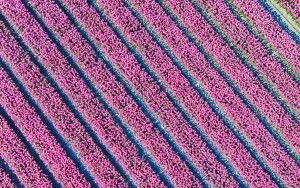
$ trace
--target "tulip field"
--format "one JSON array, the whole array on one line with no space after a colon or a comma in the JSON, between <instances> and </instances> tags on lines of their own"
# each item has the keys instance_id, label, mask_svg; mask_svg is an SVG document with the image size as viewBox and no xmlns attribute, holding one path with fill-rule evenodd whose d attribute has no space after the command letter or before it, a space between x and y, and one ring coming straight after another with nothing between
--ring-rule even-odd
<instances>
[{"instance_id":1,"label":"tulip field","mask_svg":"<svg viewBox=\"0 0 300 188\"><path fill-rule=\"evenodd\" d=\"M75 187L79 188L116 187L174 187L191 188L210 187L214 188L243 187L264 188L283 187L300 188L300 35L300 0L293 0L147 0L0 0L0 188L15 187ZM291 30L286 19L273 8L272 2L282 7L299 27Z\"/></svg>"}]
</instances>

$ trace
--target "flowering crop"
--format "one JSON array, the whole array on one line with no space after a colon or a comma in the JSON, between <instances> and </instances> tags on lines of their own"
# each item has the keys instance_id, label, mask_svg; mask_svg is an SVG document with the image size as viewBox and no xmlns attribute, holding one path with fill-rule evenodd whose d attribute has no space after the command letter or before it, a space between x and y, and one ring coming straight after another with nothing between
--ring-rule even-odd
<instances>
[{"instance_id":1,"label":"flowering crop","mask_svg":"<svg viewBox=\"0 0 300 188\"><path fill-rule=\"evenodd\" d=\"M177 1L173 0L154 0L150 1L136 0L18 0L8 1L0 0L0 186L89 187L299 187L300 118L299 101L300 94L298 56L299 47L297 37L291 33L262 0L247 3L241 0L218 0L211 2L200 0ZM269 23L273 31L266 27ZM252 10L260 12L257 16Z\"/></svg>"}]
</instances>

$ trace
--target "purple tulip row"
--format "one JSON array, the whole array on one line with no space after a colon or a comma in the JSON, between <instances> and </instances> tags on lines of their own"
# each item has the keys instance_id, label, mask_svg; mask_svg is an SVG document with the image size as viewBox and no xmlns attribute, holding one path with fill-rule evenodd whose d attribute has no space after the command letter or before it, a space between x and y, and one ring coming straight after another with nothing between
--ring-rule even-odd
<instances>
[{"instance_id":1,"label":"purple tulip row","mask_svg":"<svg viewBox=\"0 0 300 188\"><path fill-rule=\"evenodd\" d=\"M188 39L184 37L182 33L162 11L157 5L149 3L138 4L138 1L133 1L134 6L144 17L146 22L150 24L163 40L165 40L171 51L178 57L180 57L181 61L198 81L204 85L205 90L209 93L217 104L224 110L226 115L236 123L238 130L243 133L253 145L257 148L259 153L273 169L285 178L285 180L293 184L296 179L292 179L299 175L297 165L283 150L272 136L267 131L259 121L233 92L216 72L210 66L194 46L190 45ZM180 5L176 3L178 1L164 1L177 15L181 15L186 19L191 16L183 14L189 12L195 14L193 8L189 3L181 2ZM286 172L286 164L291 164L287 175ZM274 155L274 151L278 154L275 159L270 157ZM153 20L158 14L159 18ZM205 26L202 22L198 25ZM192 16L193 20L198 17Z\"/></svg>"},{"instance_id":2,"label":"purple tulip row","mask_svg":"<svg viewBox=\"0 0 300 188\"><path fill-rule=\"evenodd\" d=\"M155 43L120 1L112 1L108 2L104 1L97 1L100 6L104 8L104 12L107 12L109 16L130 43L133 44L143 57L150 68L155 71L170 90L172 90L176 98L186 106L188 111L197 121L203 130L213 141L217 143L217 147L226 155L229 156L229 162L235 163L235 166L243 172L238 164L242 161L251 164L252 172L253 177L258 175L257 170L266 176L265 177L261 176L257 178L266 178L266 182L273 183L267 178L269 178L260 168L241 144L228 129L226 129L213 113L212 111L199 95L192 88L187 81L174 66L171 61ZM158 15L151 18L153 19L159 19ZM234 148L238 150L238 152L233 152ZM147 6L147 1L142 4ZM123 15L124 17L116 16L118 15ZM237 160L243 158L243 160L239 161ZM248 168L247 172L251 172ZM164 101L168 101L166 98Z\"/></svg>"},{"instance_id":3,"label":"purple tulip row","mask_svg":"<svg viewBox=\"0 0 300 188\"><path fill-rule=\"evenodd\" d=\"M1 149L0 157L4 159L9 165L19 178L22 183L26 186L31 187L38 187L36 186L45 187L50 187L51 183L33 158L26 149L24 145L13 131L9 126L4 118L0 115L0 151Z\"/></svg>"},{"instance_id":4,"label":"purple tulip row","mask_svg":"<svg viewBox=\"0 0 300 188\"><path fill-rule=\"evenodd\" d=\"M299 63L300 51L300 46L293 42L285 31L275 22L273 20L270 14L269 15L257 1L251 1L251 2L243 0L233 0L232 2L236 5L238 9L242 11L243 13L250 21L259 31L263 37L269 41L272 47L276 49L290 64L299 76L300 73L300 67Z\"/></svg>"},{"instance_id":5,"label":"purple tulip row","mask_svg":"<svg viewBox=\"0 0 300 188\"><path fill-rule=\"evenodd\" d=\"M229 9L223 1L219 0L213 3L211 2L204 3L202 0L197 1L202 8L207 9L209 14L213 19L230 39L247 57L252 64L256 67L258 71L262 73L267 79L285 99L295 110L297 110L298 116L300 113L300 101L298 100L300 97L300 86L292 80L292 79L282 68L275 58L275 57L268 53L268 52L255 36L251 34L243 24L237 20L237 18L231 13Z\"/></svg>"},{"instance_id":6,"label":"purple tulip row","mask_svg":"<svg viewBox=\"0 0 300 188\"><path fill-rule=\"evenodd\" d=\"M299 135L296 134L292 135L291 136L290 131L294 131L295 133L299 133L300 128L285 111L267 90L263 88L262 84L250 72L233 53L233 52L217 34L213 30L204 19L193 9L189 9L189 11L183 11L179 9L172 9L178 16L182 22L189 30L193 35L203 46L206 51L211 54L221 69L233 80L248 99L264 116L266 116L268 121L276 127L278 131L282 136L291 146L296 152L300 152ZM171 6L172 4L166 1L167 5ZM220 97L220 99L227 98L225 97ZM282 123L283 120L286 123Z\"/></svg>"},{"instance_id":7,"label":"purple tulip row","mask_svg":"<svg viewBox=\"0 0 300 188\"><path fill-rule=\"evenodd\" d=\"M295 0L297 1L283 0L279 0L281 6L283 6L295 19L298 23L299 25L300 23L300 1Z\"/></svg>"},{"instance_id":8,"label":"purple tulip row","mask_svg":"<svg viewBox=\"0 0 300 188\"><path fill-rule=\"evenodd\" d=\"M50 119L68 142L83 160L88 168L89 167L95 175L97 181L107 183L114 180L110 178L113 173L109 172L114 168L103 153L92 140L92 138L85 132L84 128L71 112L55 90L41 73L35 65L31 62L29 57L18 45L6 29L5 32L1 33L2 40L2 44L6 43L5 48L0 53L6 59L8 64L26 87L35 100L39 103L45 113ZM19 58L20 62L14 60ZM27 37L31 37L28 34Z\"/></svg>"},{"instance_id":9,"label":"purple tulip row","mask_svg":"<svg viewBox=\"0 0 300 188\"><path fill-rule=\"evenodd\" d=\"M66 153L63 149L59 144L55 138L50 132L35 111L27 102L21 93L3 69L1 67L0 72L0 103L10 116L15 123L16 121L16 125L40 156L40 157L54 174L58 181L63 182L63 184L71 186L79 186L83 185L89 188L89 183L77 169L73 161L68 157Z\"/></svg>"}]
</instances>

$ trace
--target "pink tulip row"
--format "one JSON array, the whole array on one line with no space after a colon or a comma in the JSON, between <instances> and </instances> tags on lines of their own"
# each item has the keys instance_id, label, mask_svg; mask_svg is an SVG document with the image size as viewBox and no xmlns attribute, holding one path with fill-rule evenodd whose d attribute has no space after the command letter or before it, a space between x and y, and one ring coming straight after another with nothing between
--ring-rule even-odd
<instances>
[{"instance_id":1,"label":"pink tulip row","mask_svg":"<svg viewBox=\"0 0 300 188\"><path fill-rule=\"evenodd\" d=\"M0 155L5 161L9 163L9 165L24 185L30 187L34 187L41 186L50 187L51 183L48 179L46 174L43 173L41 169L33 158L26 149L24 145L13 131L9 126L4 118L0 115L0 148L1 152Z\"/></svg>"},{"instance_id":2,"label":"pink tulip row","mask_svg":"<svg viewBox=\"0 0 300 188\"><path fill-rule=\"evenodd\" d=\"M283 0L279 0L280 5L282 5L295 19L298 23L299 25L300 23L300 1Z\"/></svg>"},{"instance_id":3,"label":"pink tulip row","mask_svg":"<svg viewBox=\"0 0 300 188\"><path fill-rule=\"evenodd\" d=\"M285 31L272 19L271 15L266 12L260 4L256 1L232 0L232 1L237 7L250 21L259 31L264 38L268 40L273 47L287 60L299 76L300 73L299 57L300 55L300 46L293 42Z\"/></svg>"},{"instance_id":4,"label":"pink tulip row","mask_svg":"<svg viewBox=\"0 0 300 188\"><path fill-rule=\"evenodd\" d=\"M93 173L96 179L99 184L108 184L112 181L117 181L111 178L111 175L117 172L111 172L114 168L102 151L97 146L89 135L85 132L84 128L71 112L55 90L41 73L35 65L31 62L29 57L17 43L8 32L6 28L6 30L0 34L2 39L0 43L5 47L0 53L2 57L4 57L9 65L29 91L42 108L46 115L53 121L57 128L72 147L84 161L86 165ZM16 57L20 62L15 61Z\"/></svg>"},{"instance_id":5,"label":"pink tulip row","mask_svg":"<svg viewBox=\"0 0 300 188\"><path fill-rule=\"evenodd\" d=\"M124 35L142 55L145 60L151 69L158 73L158 74L163 80L166 83L167 87L174 91L176 98L187 106L193 106L187 109L201 125L204 124L202 127L207 135L213 138L213 141L217 142L223 153L230 156L230 160L235 162L235 166L240 169L237 160L243 158L243 162L248 162L253 169L252 174L253 176L257 176L257 171L261 172L262 176L258 177L261 181L264 177L266 182L272 183L268 176L260 168L245 149L241 143L235 138L233 134L228 131L216 117L208 106L190 86L187 81L174 66L170 60L154 42L148 34L140 27L138 23L120 1L112 1L108 2L98 1L99 5L104 8L104 12L107 12L112 20L119 28ZM153 99L153 92L145 90L145 94L150 94ZM164 104L167 99L165 99L158 104ZM234 148L238 150L238 152L231 152ZM199 114L204 114L204 117L199 117ZM210 123L214 121L214 128ZM120 17L115 15L122 15L125 17ZM113 5L117 6L120 8L113 7ZM210 118L211 122L206 121ZM247 172L243 171L245 173L249 172L247 168ZM220 134L216 134L217 131Z\"/></svg>"},{"instance_id":6,"label":"pink tulip row","mask_svg":"<svg viewBox=\"0 0 300 188\"><path fill-rule=\"evenodd\" d=\"M104 98L116 108L122 117L137 116L136 110L139 111L136 107L132 109L125 109L125 106L129 107L136 104L131 104L132 100L126 95L126 91L119 85L108 70L101 61L97 60L92 49L64 14L55 3L50 1L46 3L42 3L38 0L30 1L30 2L42 17L48 27L55 32L56 35L64 46L78 62L83 71L90 77L98 90L103 92ZM139 157L136 150L126 139L122 133L122 131L113 121L112 117L110 117L107 111L103 109L102 105L97 101L93 101L94 97L88 89L85 89L87 93L85 98L81 97L80 91L73 100L79 104L76 106L86 118L98 133L100 138L102 136L107 143L107 145L111 145L113 151L119 151L116 156L125 167L133 179L135 183L145 186L153 186L157 187L162 186L160 181L145 161L145 160ZM87 109L80 107L80 103L90 107ZM109 132L112 126L114 127L114 131ZM102 114L98 117L94 116L97 114ZM127 122L131 125L133 122ZM146 124L140 124L144 126Z\"/></svg>"},{"instance_id":7,"label":"pink tulip row","mask_svg":"<svg viewBox=\"0 0 300 188\"><path fill-rule=\"evenodd\" d=\"M0 166L0 187L10 188L14 188L15 186L15 185L13 181L10 177L8 173L6 172L2 166Z\"/></svg>"},{"instance_id":8,"label":"pink tulip row","mask_svg":"<svg viewBox=\"0 0 300 188\"><path fill-rule=\"evenodd\" d=\"M140 141L145 147L155 158L157 162L167 174L175 180L181 182L183 186L185 183L200 186L191 173L187 168L184 163L172 150L169 145L159 133L154 129L152 124L128 95L122 86L118 83L105 66L100 64L103 62L96 61L89 46L84 43L80 50L71 50L72 43L65 39L63 35L59 32L55 33L60 37L61 42L71 51L73 56L80 62L82 60L87 58L91 60L88 65L85 63L80 63L82 70L86 72L88 76L90 76L97 89L102 92L105 99L116 109L117 113L130 127ZM142 183L153 183L160 183L155 179L149 179L149 182L139 182ZM52 25L53 29L61 26L56 24ZM78 37L75 41L84 41ZM86 9L84 13L90 13ZM78 34L73 33L72 35L78 36ZM172 164L168 162L172 160ZM73 0L72 3L76 3Z\"/></svg>"},{"instance_id":9,"label":"pink tulip row","mask_svg":"<svg viewBox=\"0 0 300 188\"><path fill-rule=\"evenodd\" d=\"M274 125L282 136L291 146L296 152L300 152L299 135L296 134L292 135L291 136L290 131L294 131L295 133L299 133L300 128L286 112L267 90L263 88L262 84L250 72L234 54L221 38L217 35L204 19L194 10L184 11L174 10L174 13L178 14L179 18L200 44L202 44L205 50L212 55L218 65L237 85L252 104L259 109L262 114L266 116L268 121ZM167 1L167 5L171 5L169 1ZM286 123L282 123L283 120Z\"/></svg>"},{"instance_id":10,"label":"pink tulip row","mask_svg":"<svg viewBox=\"0 0 300 188\"><path fill-rule=\"evenodd\" d=\"M153 29L158 32L159 36L166 41L172 52L179 57L194 77L202 83L204 87L220 107L225 111L227 116L235 122L236 122L237 128L243 132L251 143L255 145L261 155L271 167L281 174L285 174L286 170L286 163L291 164L288 175L285 176L286 180L290 182L291 177L297 177L298 173L297 172L298 168L296 163L286 154L276 141L250 111L225 83L222 79L211 67L204 58L189 42L183 35L183 34L169 18L162 11L157 5L148 3L138 4L136 1L135 8L140 11L141 15L144 16L146 22L153 26ZM183 15L183 13L191 12L195 13L192 6L188 3L181 2L179 10L179 4L176 4L177 1L164 1L177 15L187 18L190 15ZM276 161L269 157L274 155L274 152L278 153ZM154 17L159 15L159 19L153 19ZM202 71L197 72L197 69ZM197 16L193 16L194 19Z\"/></svg>"},{"instance_id":11,"label":"pink tulip row","mask_svg":"<svg viewBox=\"0 0 300 188\"><path fill-rule=\"evenodd\" d=\"M218 0L214 3L210 2L205 3L203 0L198 0L199 5L203 8L207 9L208 13L230 39L247 57L251 62L268 80L285 99L297 112L298 116L300 113L300 101L298 100L300 97L300 86L292 80L292 79L282 68L275 58L275 57L268 53L268 52L255 36L251 34L243 24L237 20L237 18L231 13L229 9L226 5L223 0Z\"/></svg>"},{"instance_id":12,"label":"pink tulip row","mask_svg":"<svg viewBox=\"0 0 300 188\"><path fill-rule=\"evenodd\" d=\"M83 19L84 15L90 12L92 13L85 17L95 17L96 20L98 16L94 16L92 11L82 10L82 12L74 12L74 14L87 30L92 37L103 46L103 50L105 54L114 64L119 70L129 81L128 81L142 96L142 98L152 111L156 114L161 122L165 124L166 128L170 130L170 134L174 135L175 139L186 153L194 157L199 156L197 149L193 150L189 145L192 144L195 148L199 148L198 152L202 150L207 157L203 157L203 162L207 163L206 159L213 160L209 158L214 158L210 152L204 147L202 142L195 133L195 132L190 129L189 126L176 110L164 94L160 92L158 86L152 83L154 82L136 63L131 54L129 54L125 47L121 48L116 46L123 46L103 21L101 20L96 24L92 23L91 20ZM208 169L203 170L207 170L205 176L216 178L214 183L220 182L229 184L232 179L228 180L226 178L216 179L219 175L211 173ZM215 169L218 169L222 175L226 176L226 170L215 161L209 162L217 166ZM67 1L65 2L72 13L72 4ZM195 161L198 167L204 169L201 165L201 161ZM107 35L111 35L110 39L114 38L114 40L107 40ZM105 33L97 32L101 28L103 31L105 28ZM95 79L95 83L100 82ZM232 186L237 182L232 182ZM94 74L98 76L102 74ZM83 4L81 7L85 7ZM126 54L126 60L124 57ZM137 111L135 117L138 111Z\"/></svg>"},{"instance_id":13,"label":"pink tulip row","mask_svg":"<svg viewBox=\"0 0 300 188\"><path fill-rule=\"evenodd\" d=\"M83 186L90 187L89 182L85 178L77 169L73 161L68 157L66 153L63 149L59 144L54 136L50 132L47 128L45 124L38 115L33 108L30 106L16 86L8 76L5 71L1 67L0 72L0 103L10 116L15 123L16 121L16 125L37 152L48 167L53 173L58 181L67 186Z\"/></svg>"}]
</instances>

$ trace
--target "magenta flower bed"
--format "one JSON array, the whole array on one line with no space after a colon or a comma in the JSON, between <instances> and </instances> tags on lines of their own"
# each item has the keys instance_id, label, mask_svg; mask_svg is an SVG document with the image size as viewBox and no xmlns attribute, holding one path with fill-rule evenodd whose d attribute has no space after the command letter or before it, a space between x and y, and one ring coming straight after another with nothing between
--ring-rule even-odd
<instances>
[{"instance_id":1,"label":"magenta flower bed","mask_svg":"<svg viewBox=\"0 0 300 188\"><path fill-rule=\"evenodd\" d=\"M171 0L124 0L14 0L10 1L0 0L0 187L196 187L300 187L300 63L300 47L259 3L240 0L211 2L200 0L181 1ZM283 3L285 7L293 13L293 7ZM249 23L255 32L248 30ZM239 17L247 17L246 23Z\"/></svg>"}]
</instances>

